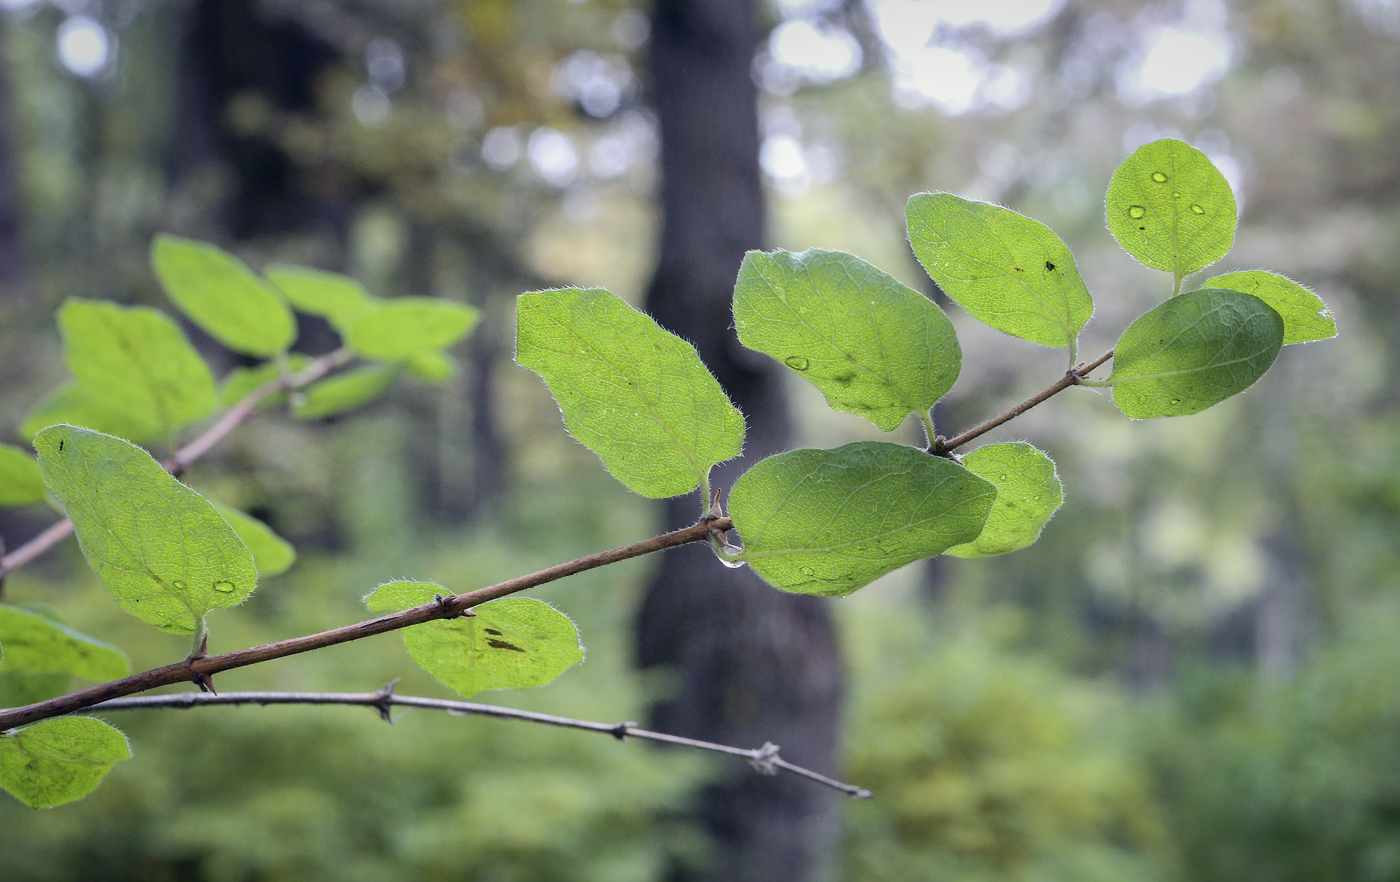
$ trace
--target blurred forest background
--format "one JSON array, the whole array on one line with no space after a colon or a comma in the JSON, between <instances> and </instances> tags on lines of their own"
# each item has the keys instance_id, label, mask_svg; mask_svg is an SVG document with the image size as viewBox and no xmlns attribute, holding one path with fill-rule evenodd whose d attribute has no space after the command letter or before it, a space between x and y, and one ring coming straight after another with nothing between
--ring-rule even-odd
<instances>
[{"instance_id":1,"label":"blurred forest background","mask_svg":"<svg viewBox=\"0 0 1400 882\"><path fill-rule=\"evenodd\" d=\"M512 362L514 294L553 285L605 286L678 326L700 308L666 294L698 276L732 280L743 247L845 248L935 296L903 239L906 196L929 188L1002 203L1047 223L1069 242L1098 305L1082 351L1096 356L1170 285L1123 254L1105 230L1102 196L1114 165L1143 142L1175 135L1204 150L1231 181L1242 209L1236 247L1219 269L1270 268L1316 289L1338 315L1339 340L1289 348L1258 386L1195 417L1131 424L1097 392L1075 388L993 436L1031 440L1058 461L1067 502L1035 547L1000 559L916 564L838 603L726 599L715 623L705 596L685 608L704 628L677 619L653 560L609 567L539 591L580 623L589 661L538 693L486 698L596 720L636 719L756 746L771 737L785 753L875 791L855 804L733 764L514 723L410 714L391 729L363 710L270 708L110 715L136 750L86 802L37 814L0 799L0 875L15 879L269 880L298 879L650 880L656 879L1400 881L1400 363L1400 4L1393 0L656 0L3 0L0 57L0 439L14 443L23 416L65 376L53 312L70 295L164 306L146 255L160 230L217 241L256 267L276 259L350 273L379 295L428 294L475 304L486 316L445 385L398 384L386 400L333 424L259 418L188 476L193 485L259 515L300 548L299 563L213 627L218 652L364 618L360 596L389 577L431 578L459 591L650 534L669 516L618 486L565 431L542 382ZM858 418L826 410L814 389L743 362L713 325L688 332L728 384L756 381L744 406L767 446L829 446L880 434ZM6 581L7 602L49 605L78 629L121 645L139 670L184 656L186 647L127 618L99 590L72 543ZM1061 354L989 331L950 306L965 350L963 376L935 416L950 435L1045 387L1063 372ZM388 636L220 676L220 689L370 690L399 675L403 693L442 694ZM739 118L727 172L685 106L698 98ZM684 230L741 210L715 263L687 264ZM0 511L0 531L12 548L49 523L43 510ZM684 64L725 61L729 87L697 90ZM727 599L732 573L700 555L686 566ZM300 345L314 353L334 345L325 325L305 324ZM767 201L718 199L729 173Z\"/></svg>"}]
</instances>

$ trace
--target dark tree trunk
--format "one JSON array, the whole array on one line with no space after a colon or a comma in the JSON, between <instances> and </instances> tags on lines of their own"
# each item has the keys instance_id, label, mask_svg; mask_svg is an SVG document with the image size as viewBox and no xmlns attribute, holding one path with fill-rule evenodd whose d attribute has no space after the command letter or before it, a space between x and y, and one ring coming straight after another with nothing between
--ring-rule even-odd
<instances>
[{"instance_id":1,"label":"dark tree trunk","mask_svg":"<svg viewBox=\"0 0 1400 882\"><path fill-rule=\"evenodd\" d=\"M732 286L744 252L762 245L764 210L758 162L757 93L749 72L759 36L753 0L656 0L650 63L661 130L663 229L658 267L648 295L648 308L662 325L692 342L748 420L744 459L718 470L716 486L728 487L744 467L789 445L790 425L778 369L767 359L742 349L730 330ZM783 594L765 585L750 570L727 570L704 548L692 547L667 554L646 596L638 622L638 662L644 667L667 667L676 671L676 693L654 708L654 724L664 731L756 747L768 739L781 746L786 759L834 772L841 674L830 618L822 600ZM772 882L813 879L835 843L836 817L833 794L792 777L762 778L749 773L705 791L700 814L719 845L709 868L694 878ZM696 498L686 497L666 504L670 527L693 523L701 512Z\"/></svg>"}]
</instances>

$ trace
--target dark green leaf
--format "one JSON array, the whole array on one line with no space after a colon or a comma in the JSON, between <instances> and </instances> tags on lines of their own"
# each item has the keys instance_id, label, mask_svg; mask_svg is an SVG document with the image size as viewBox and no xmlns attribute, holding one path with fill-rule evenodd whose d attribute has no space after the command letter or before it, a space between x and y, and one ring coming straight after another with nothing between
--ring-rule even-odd
<instances>
[{"instance_id":1,"label":"dark green leaf","mask_svg":"<svg viewBox=\"0 0 1400 882\"><path fill-rule=\"evenodd\" d=\"M875 267L848 253L812 249L799 254L750 252L743 261L734 293L734 318L740 342L780 360L818 388L832 408L860 415L888 432L899 426L910 413L925 413L950 389L960 370L961 351L951 322L932 301Z\"/></svg>"},{"instance_id":2,"label":"dark green leaf","mask_svg":"<svg viewBox=\"0 0 1400 882\"><path fill-rule=\"evenodd\" d=\"M1114 237L1129 254L1149 267L1169 272L1180 278L1219 260L1231 249L1238 210L1228 182L1202 152L1179 140L1164 139L1142 146L1119 165L1111 180L1106 199L1107 222Z\"/></svg>"},{"instance_id":3,"label":"dark green leaf","mask_svg":"<svg viewBox=\"0 0 1400 882\"><path fill-rule=\"evenodd\" d=\"M562 289L521 295L517 302L518 329L517 361L545 378L574 437L597 454L610 472L632 491L655 499L688 493L700 485L713 465L739 455L744 433L744 421L691 345L660 328L652 319L609 292L598 289Z\"/></svg>"},{"instance_id":4,"label":"dark green leaf","mask_svg":"<svg viewBox=\"0 0 1400 882\"><path fill-rule=\"evenodd\" d=\"M52 426L40 432L34 441L45 482L66 506L84 555L110 593L126 611L168 633L192 634L208 610L240 604L256 587L256 571L251 553L211 503L167 473L146 451L114 437L72 426Z\"/></svg>"},{"instance_id":5,"label":"dark green leaf","mask_svg":"<svg viewBox=\"0 0 1400 882\"><path fill-rule=\"evenodd\" d=\"M296 328L294 317L287 305L238 259L213 245L168 235L158 235L153 243L152 254L153 267L167 294L185 315L215 338L234 351L256 356L269 357L286 350L295 338Z\"/></svg>"},{"instance_id":6,"label":"dark green leaf","mask_svg":"<svg viewBox=\"0 0 1400 882\"><path fill-rule=\"evenodd\" d=\"M42 480L36 459L21 449L8 444L0 444L0 507L24 507L44 502L46 488Z\"/></svg>"},{"instance_id":7,"label":"dark green leaf","mask_svg":"<svg viewBox=\"0 0 1400 882\"><path fill-rule=\"evenodd\" d=\"M0 786L31 808L48 808L79 800L94 790L115 764L130 758L130 749L125 736L105 722L88 717L63 717L47 720L7 733L0 733Z\"/></svg>"},{"instance_id":8,"label":"dark green leaf","mask_svg":"<svg viewBox=\"0 0 1400 882\"><path fill-rule=\"evenodd\" d=\"M1268 370L1279 352L1283 340L1284 322L1277 312L1255 296L1231 290L1203 289L1173 298L1135 320L1124 333L1116 346L1111 377L1114 401L1123 413L1135 419L1193 414L1246 389Z\"/></svg>"},{"instance_id":9,"label":"dark green leaf","mask_svg":"<svg viewBox=\"0 0 1400 882\"><path fill-rule=\"evenodd\" d=\"M947 553L956 557L977 558L1007 553L1033 544L1063 500L1062 487L1053 462L1042 452L1023 441L990 445L975 450L963 458L964 467L994 485L998 494L982 532L973 542L950 548Z\"/></svg>"},{"instance_id":10,"label":"dark green leaf","mask_svg":"<svg viewBox=\"0 0 1400 882\"><path fill-rule=\"evenodd\" d=\"M467 697L481 691L497 689L526 689L546 685L566 669L583 661L583 651L575 625L565 616L544 602L526 598L509 598L489 602L474 608L476 615L412 626L403 631L405 645L414 661L437 680ZM379 587L364 600L374 612L394 612L432 602L437 597L451 594L439 584L418 582L393 582Z\"/></svg>"},{"instance_id":11,"label":"dark green leaf","mask_svg":"<svg viewBox=\"0 0 1400 882\"><path fill-rule=\"evenodd\" d=\"M1079 333L1093 312L1093 305L1069 248L1048 226L1004 207L965 199L946 193L923 193L910 197L906 212L910 242L919 261L948 296L981 321L998 330L1043 345L1062 348L1073 347Z\"/></svg>"},{"instance_id":12,"label":"dark green leaf","mask_svg":"<svg viewBox=\"0 0 1400 882\"><path fill-rule=\"evenodd\" d=\"M303 419L318 419L342 413L367 404L376 399L392 385L400 370L397 365L371 365L353 369L318 382L308 387L301 399L293 404L293 415Z\"/></svg>"},{"instance_id":13,"label":"dark green leaf","mask_svg":"<svg viewBox=\"0 0 1400 882\"><path fill-rule=\"evenodd\" d=\"M345 330L345 342L361 356L382 361L402 361L420 353L443 349L465 338L475 326L480 316L476 309L444 299L404 297L380 302L378 306L359 313L349 323Z\"/></svg>"},{"instance_id":14,"label":"dark green leaf","mask_svg":"<svg viewBox=\"0 0 1400 882\"><path fill-rule=\"evenodd\" d=\"M1284 321L1284 345L1327 339L1336 336L1337 330L1332 313L1315 293L1282 275L1261 271L1240 271L1217 276L1207 281L1203 287L1238 291L1256 296L1277 311Z\"/></svg>"},{"instance_id":15,"label":"dark green leaf","mask_svg":"<svg viewBox=\"0 0 1400 882\"><path fill-rule=\"evenodd\" d=\"M981 533L997 494L993 485L951 461L904 446L879 442L859 442L831 450L798 450L763 459L737 481L729 498L730 514L743 539L743 558L765 581L787 592L843 596L917 559L938 555L953 546L973 541Z\"/></svg>"}]
</instances>

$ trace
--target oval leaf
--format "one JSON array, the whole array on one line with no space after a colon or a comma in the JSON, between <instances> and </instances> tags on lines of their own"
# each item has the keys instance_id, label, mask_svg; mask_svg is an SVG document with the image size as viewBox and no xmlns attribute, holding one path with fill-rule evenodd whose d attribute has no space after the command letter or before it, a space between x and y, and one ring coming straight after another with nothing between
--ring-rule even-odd
<instances>
[{"instance_id":1,"label":"oval leaf","mask_svg":"<svg viewBox=\"0 0 1400 882\"><path fill-rule=\"evenodd\" d=\"M272 265L264 267L263 274L286 298L297 311L326 318L339 331L343 332L356 317L374 307L375 299L354 279L334 273L297 266Z\"/></svg>"},{"instance_id":2,"label":"oval leaf","mask_svg":"<svg viewBox=\"0 0 1400 882\"><path fill-rule=\"evenodd\" d=\"M153 267L168 296L185 315L216 339L234 351L256 356L269 357L287 349L295 338L296 328L294 317L288 306L238 259L213 245L168 235L158 235L151 250Z\"/></svg>"},{"instance_id":3,"label":"oval leaf","mask_svg":"<svg viewBox=\"0 0 1400 882\"><path fill-rule=\"evenodd\" d=\"M140 443L149 443L168 439L169 435L164 426L156 422L152 414L125 410L111 406L99 396L74 382L60 387L37 404L24 419L19 431L21 436L30 440L43 428L61 424L79 425Z\"/></svg>"},{"instance_id":4,"label":"oval leaf","mask_svg":"<svg viewBox=\"0 0 1400 882\"><path fill-rule=\"evenodd\" d=\"M1255 296L1231 290L1203 289L1175 297L1133 321L1117 343L1110 380L1115 403L1126 416L1137 419L1194 414L1249 387L1270 368L1283 343L1283 320L1276 311Z\"/></svg>"},{"instance_id":5,"label":"oval leaf","mask_svg":"<svg viewBox=\"0 0 1400 882\"><path fill-rule=\"evenodd\" d=\"M412 626L403 631L404 643L412 659L437 680L467 697L484 690L534 688L551 682L565 670L583 661L583 650L576 628L567 617L544 602L527 598L507 598L475 606L473 616ZM438 584L417 582L393 582L379 587L364 600L371 611L394 612L432 602L438 597L451 594Z\"/></svg>"},{"instance_id":6,"label":"oval leaf","mask_svg":"<svg viewBox=\"0 0 1400 882\"><path fill-rule=\"evenodd\" d=\"M977 449L963 458L964 467L996 486L997 496L981 533L974 542L949 548L947 554L963 558L978 558L1007 553L1033 544L1063 500L1062 486L1053 463L1046 454L1023 441L990 445Z\"/></svg>"},{"instance_id":7,"label":"oval leaf","mask_svg":"<svg viewBox=\"0 0 1400 882\"><path fill-rule=\"evenodd\" d=\"M376 399L391 386L400 369L394 365L371 365L350 370L336 376L320 381L309 387L301 397L293 403L293 415L303 419L318 419L342 413L367 404Z\"/></svg>"},{"instance_id":8,"label":"oval leaf","mask_svg":"<svg viewBox=\"0 0 1400 882\"><path fill-rule=\"evenodd\" d=\"M162 438L211 414L216 406L215 386L209 368L172 318L146 307L124 307L104 302L70 299L59 310L58 321L64 340L65 356L72 375L86 397L100 401L104 409L119 411L128 420L157 427Z\"/></svg>"},{"instance_id":9,"label":"oval leaf","mask_svg":"<svg viewBox=\"0 0 1400 882\"><path fill-rule=\"evenodd\" d=\"M1069 248L1048 226L1004 207L965 199L946 193L923 193L910 197L906 211L910 241L918 260L946 294L977 319L998 330L1048 347L1071 348L1094 308Z\"/></svg>"},{"instance_id":10,"label":"oval leaf","mask_svg":"<svg viewBox=\"0 0 1400 882\"><path fill-rule=\"evenodd\" d=\"M1107 223L1118 242L1129 254L1147 266L1174 274L1179 279L1222 258L1232 246L1237 216L1236 203L1228 182L1202 152L1179 140L1165 139L1144 145L1122 162L1113 174L1106 197Z\"/></svg>"},{"instance_id":11,"label":"oval leaf","mask_svg":"<svg viewBox=\"0 0 1400 882\"><path fill-rule=\"evenodd\" d=\"M110 644L82 634L34 612L0 603L0 643L4 652L0 670L7 674L14 673L64 674L96 680L111 680L130 674L129 662L120 650Z\"/></svg>"},{"instance_id":12,"label":"oval leaf","mask_svg":"<svg viewBox=\"0 0 1400 882\"><path fill-rule=\"evenodd\" d=\"M465 338L475 326L479 317L478 311L469 306L441 299L412 297L404 297L386 301L353 317L344 331L346 343L360 355L382 361L397 361L407 359L421 352L443 349Z\"/></svg>"},{"instance_id":13,"label":"oval leaf","mask_svg":"<svg viewBox=\"0 0 1400 882\"><path fill-rule=\"evenodd\" d=\"M44 501L46 490L36 460L20 448L6 444L0 444L0 507L19 507L37 504Z\"/></svg>"},{"instance_id":14,"label":"oval leaf","mask_svg":"<svg viewBox=\"0 0 1400 882\"><path fill-rule=\"evenodd\" d=\"M123 440L86 429L56 425L40 431L34 440L44 481L65 505L82 551L108 591L127 612L165 632L192 635L197 624L211 608L235 606L247 598L256 587L256 570L251 553L209 501L171 476L147 452Z\"/></svg>"},{"instance_id":15,"label":"oval leaf","mask_svg":"<svg viewBox=\"0 0 1400 882\"><path fill-rule=\"evenodd\" d=\"M0 733L0 786L31 808L49 808L81 799L94 790L115 764L130 758L129 744L122 733L104 722L88 717L62 717L45 721L7 733Z\"/></svg>"},{"instance_id":16,"label":"oval leaf","mask_svg":"<svg viewBox=\"0 0 1400 882\"><path fill-rule=\"evenodd\" d=\"M288 570L296 560L295 548L261 521L237 509L218 503L213 503L219 514L228 522L240 539L251 551L259 577L280 575Z\"/></svg>"},{"instance_id":17,"label":"oval leaf","mask_svg":"<svg viewBox=\"0 0 1400 882\"><path fill-rule=\"evenodd\" d=\"M1284 321L1284 345L1327 339L1336 336L1337 330L1333 315L1318 295L1294 281L1276 273L1261 271L1238 271L1217 276L1207 281L1203 287L1238 291L1256 296L1277 311Z\"/></svg>"},{"instance_id":18,"label":"oval leaf","mask_svg":"<svg viewBox=\"0 0 1400 882\"><path fill-rule=\"evenodd\" d=\"M897 428L910 413L926 412L952 387L961 367L961 351L951 322L935 303L874 266L848 253L812 249L796 255L785 251L747 253L740 269L734 295L734 318L740 342L781 361L821 390L831 408L865 417L885 432Z\"/></svg>"},{"instance_id":19,"label":"oval leaf","mask_svg":"<svg viewBox=\"0 0 1400 882\"><path fill-rule=\"evenodd\" d=\"M996 487L952 461L900 445L877 442L857 442L832 450L797 450L764 459L737 480L729 499L730 514L743 539L743 559L768 583L785 591L833 596L849 594L877 578L915 560L936 555L979 537L996 496Z\"/></svg>"},{"instance_id":20,"label":"oval leaf","mask_svg":"<svg viewBox=\"0 0 1400 882\"><path fill-rule=\"evenodd\" d=\"M607 470L632 491L654 499L675 496L696 490L712 466L739 455L744 433L744 420L700 359L694 347L659 327L652 319L609 292L599 289L562 289L521 295L517 301L517 361L544 377L573 436L599 456Z\"/></svg>"}]
</instances>

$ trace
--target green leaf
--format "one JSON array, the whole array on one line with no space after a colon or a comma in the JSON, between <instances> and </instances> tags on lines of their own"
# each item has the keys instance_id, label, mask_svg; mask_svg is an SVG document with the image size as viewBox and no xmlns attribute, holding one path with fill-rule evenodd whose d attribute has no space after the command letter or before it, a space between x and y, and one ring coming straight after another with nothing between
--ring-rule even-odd
<instances>
[{"instance_id":1,"label":"green leaf","mask_svg":"<svg viewBox=\"0 0 1400 882\"><path fill-rule=\"evenodd\" d=\"M61 424L80 425L140 443L168 440L169 436L164 427L154 420L154 414L123 410L112 406L99 396L74 382L60 387L37 404L26 417L19 430L21 436L30 440L43 428Z\"/></svg>"},{"instance_id":2,"label":"green leaf","mask_svg":"<svg viewBox=\"0 0 1400 882\"><path fill-rule=\"evenodd\" d=\"M952 323L932 301L870 264L848 253L812 249L799 254L748 252L740 269L734 296L734 316L739 340L746 346L776 358L819 388L832 408L865 417L885 432L897 428L910 413L925 413L952 387L961 367L961 352Z\"/></svg>"},{"instance_id":3,"label":"green leaf","mask_svg":"<svg viewBox=\"0 0 1400 882\"><path fill-rule=\"evenodd\" d=\"M737 481L729 498L730 514L743 539L743 559L768 583L785 591L833 596L848 594L876 579L915 560L936 555L979 537L997 494L994 486L956 463L905 446L880 442L857 442L832 450L798 450L763 459Z\"/></svg>"},{"instance_id":4,"label":"green leaf","mask_svg":"<svg viewBox=\"0 0 1400 882\"><path fill-rule=\"evenodd\" d=\"M429 384L439 385L448 381L457 373L458 364L452 357L438 351L427 351L415 354L403 363L405 372L416 379Z\"/></svg>"},{"instance_id":5,"label":"green leaf","mask_svg":"<svg viewBox=\"0 0 1400 882\"><path fill-rule=\"evenodd\" d=\"M1106 197L1107 223L1118 242L1129 254L1147 266L1174 274L1179 279L1222 258L1232 247L1237 216L1236 202L1227 181L1202 152L1179 140L1164 139L1142 146L1119 165L1112 177Z\"/></svg>"},{"instance_id":6,"label":"green leaf","mask_svg":"<svg viewBox=\"0 0 1400 882\"><path fill-rule=\"evenodd\" d=\"M56 426L42 430L34 440L44 481L64 504L73 522L80 548L108 591L124 609L146 622L168 633L191 634L209 610L241 604L256 587L256 570L251 553L211 503L167 473L147 452L127 442L83 428Z\"/></svg>"},{"instance_id":7,"label":"green leaf","mask_svg":"<svg viewBox=\"0 0 1400 882\"><path fill-rule=\"evenodd\" d=\"M0 443L0 507L21 507L42 503L47 492L34 457L17 447Z\"/></svg>"},{"instance_id":8,"label":"green leaf","mask_svg":"<svg viewBox=\"0 0 1400 882\"><path fill-rule=\"evenodd\" d=\"M0 670L0 708L20 707L53 698L68 693L71 677L67 674L25 673Z\"/></svg>"},{"instance_id":9,"label":"green leaf","mask_svg":"<svg viewBox=\"0 0 1400 882\"><path fill-rule=\"evenodd\" d=\"M296 337L295 317L285 303L239 260L216 246L168 235L158 235L154 241L152 251L153 267L167 294L186 316L230 349L249 355L269 357L287 349Z\"/></svg>"},{"instance_id":10,"label":"green leaf","mask_svg":"<svg viewBox=\"0 0 1400 882\"><path fill-rule=\"evenodd\" d=\"M1048 226L1004 207L965 199L946 193L922 193L910 197L906 212L910 241L917 259L947 295L979 320L996 329L1042 345L1061 348L1073 347L1079 333L1092 314L1093 304L1068 247Z\"/></svg>"},{"instance_id":11,"label":"green leaf","mask_svg":"<svg viewBox=\"0 0 1400 882\"><path fill-rule=\"evenodd\" d=\"M551 682L565 670L583 661L583 649L575 626L567 617L544 602L527 598L510 598L489 602L474 608L475 615L411 626L403 631L404 643L412 659L437 680L467 697L484 690L534 688ZM364 600L372 612L394 612L428 603L452 593L433 583L397 581L380 586Z\"/></svg>"},{"instance_id":12,"label":"green leaf","mask_svg":"<svg viewBox=\"0 0 1400 882\"><path fill-rule=\"evenodd\" d=\"M382 361L401 361L422 352L443 349L465 338L478 323L479 313L472 307L442 299L411 297L380 301L380 305L356 315L345 328L345 341L351 348L364 357Z\"/></svg>"},{"instance_id":13,"label":"green leaf","mask_svg":"<svg viewBox=\"0 0 1400 882\"><path fill-rule=\"evenodd\" d=\"M117 410L132 419L158 426L161 436L168 438L172 433L211 414L216 404L215 385L208 367L173 319L158 311L142 307L123 307L107 302L68 299L59 311L58 320L64 338L66 360L76 382L86 396L101 401L105 409Z\"/></svg>"},{"instance_id":14,"label":"green leaf","mask_svg":"<svg viewBox=\"0 0 1400 882\"><path fill-rule=\"evenodd\" d=\"M739 455L744 433L744 420L700 359L694 347L659 327L652 319L609 292L599 289L565 289L522 294L517 301L517 361L544 377L574 437L598 455L609 472L631 490L650 498L665 498L693 491L704 481L711 466Z\"/></svg>"},{"instance_id":15,"label":"green leaf","mask_svg":"<svg viewBox=\"0 0 1400 882\"><path fill-rule=\"evenodd\" d=\"M287 571L296 560L295 548L261 521L237 509L218 503L213 503L216 510L225 519L252 554L258 574L262 577L279 575Z\"/></svg>"},{"instance_id":16,"label":"green leaf","mask_svg":"<svg viewBox=\"0 0 1400 882\"><path fill-rule=\"evenodd\" d=\"M1258 297L1279 313L1284 322L1284 345L1327 339L1336 336L1337 330L1333 315L1318 295L1294 281L1276 273L1261 271L1238 271L1217 276L1208 280L1203 287L1238 291Z\"/></svg>"},{"instance_id":17,"label":"green leaf","mask_svg":"<svg viewBox=\"0 0 1400 882\"><path fill-rule=\"evenodd\" d=\"M49 808L81 799L94 790L115 764L130 758L129 744L121 732L102 721L88 717L63 717L47 720L7 733L0 733L0 786L31 808Z\"/></svg>"},{"instance_id":18,"label":"green leaf","mask_svg":"<svg viewBox=\"0 0 1400 882\"><path fill-rule=\"evenodd\" d=\"M60 674L77 676L95 680L111 680L130 674L129 663L122 652L110 644L82 634L37 613L0 603L0 645L5 650L0 670L5 673Z\"/></svg>"},{"instance_id":19,"label":"green leaf","mask_svg":"<svg viewBox=\"0 0 1400 882\"><path fill-rule=\"evenodd\" d=\"M1175 297L1133 321L1116 345L1110 381L1115 403L1125 415L1137 419L1194 414L1247 388L1268 370L1282 346L1284 322L1277 312L1255 296L1231 290L1203 289Z\"/></svg>"},{"instance_id":20,"label":"green leaf","mask_svg":"<svg viewBox=\"0 0 1400 882\"><path fill-rule=\"evenodd\" d=\"M303 267L273 264L264 268L263 275L283 294L293 307L301 312L326 318L332 326L343 333L350 323L358 316L374 307L376 300L354 279L338 274Z\"/></svg>"},{"instance_id":21,"label":"green leaf","mask_svg":"<svg viewBox=\"0 0 1400 882\"><path fill-rule=\"evenodd\" d=\"M225 376L219 393L220 405L225 408L233 407L250 394L268 383L277 379L282 374L277 363L267 362L256 366L234 368ZM301 353L291 353L286 358L286 367L289 372L294 373L303 369L315 359ZM282 403L286 396L284 392L278 392L264 398L258 405L259 409Z\"/></svg>"},{"instance_id":22,"label":"green leaf","mask_svg":"<svg viewBox=\"0 0 1400 882\"><path fill-rule=\"evenodd\" d=\"M997 496L981 533L973 542L949 548L947 554L963 558L978 558L1007 553L1033 544L1063 500L1062 486L1053 463L1046 454L1023 441L984 446L963 457L963 467L996 486Z\"/></svg>"},{"instance_id":23,"label":"green leaf","mask_svg":"<svg viewBox=\"0 0 1400 882\"><path fill-rule=\"evenodd\" d=\"M293 402L293 415L303 419L318 419L342 413L369 403L386 391L401 371L397 365L371 365L353 369L318 382L308 388L301 399Z\"/></svg>"}]
</instances>

